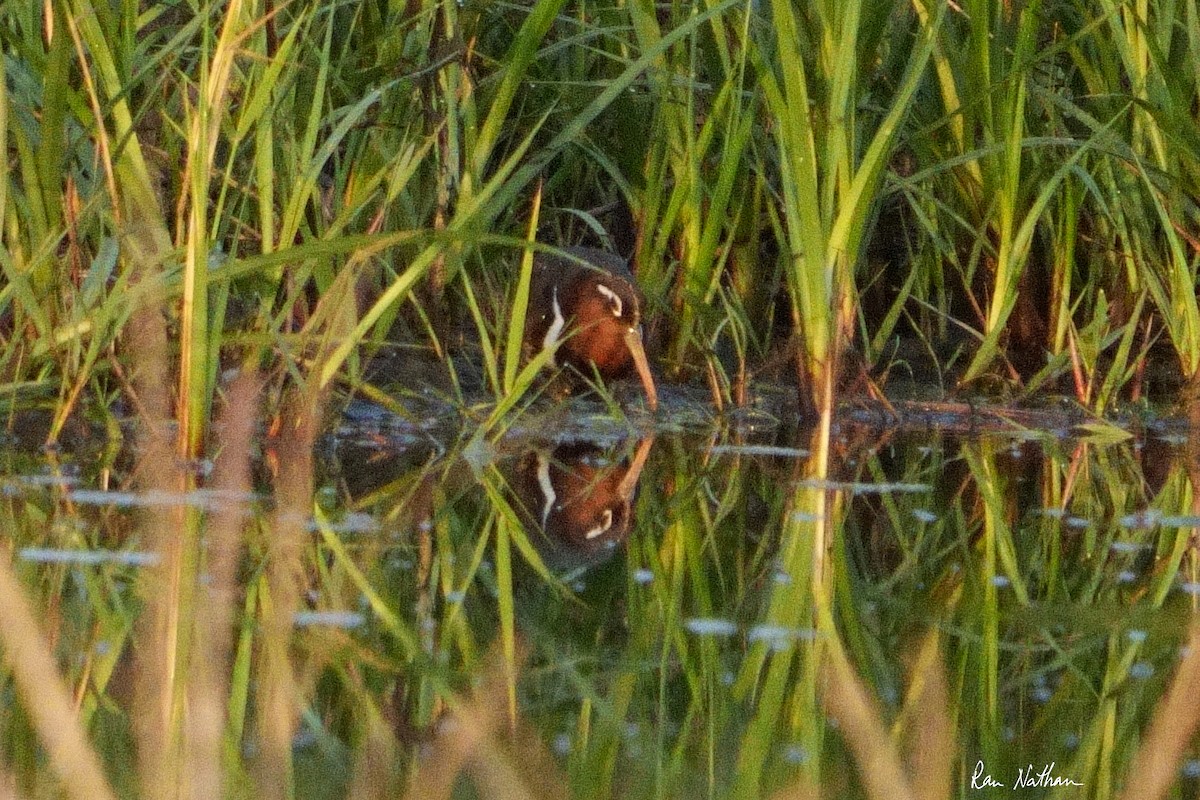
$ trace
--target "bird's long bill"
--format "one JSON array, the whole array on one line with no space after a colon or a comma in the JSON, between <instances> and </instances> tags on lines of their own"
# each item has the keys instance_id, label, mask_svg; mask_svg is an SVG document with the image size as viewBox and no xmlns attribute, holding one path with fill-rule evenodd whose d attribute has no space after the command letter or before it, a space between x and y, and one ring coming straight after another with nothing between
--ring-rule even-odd
<instances>
[{"instance_id":1,"label":"bird's long bill","mask_svg":"<svg viewBox=\"0 0 1200 800\"><path fill-rule=\"evenodd\" d=\"M654 443L654 436L652 435L644 439L640 440L629 468L618 487L618 493L624 502L629 502L632 498L633 494L650 451Z\"/></svg>"},{"instance_id":2,"label":"bird's long bill","mask_svg":"<svg viewBox=\"0 0 1200 800\"><path fill-rule=\"evenodd\" d=\"M625 342L633 358L634 364L647 396L648 406L651 411L657 410L658 400L656 388L652 377L642 341L641 333L638 328L630 328L625 335Z\"/></svg>"}]
</instances>

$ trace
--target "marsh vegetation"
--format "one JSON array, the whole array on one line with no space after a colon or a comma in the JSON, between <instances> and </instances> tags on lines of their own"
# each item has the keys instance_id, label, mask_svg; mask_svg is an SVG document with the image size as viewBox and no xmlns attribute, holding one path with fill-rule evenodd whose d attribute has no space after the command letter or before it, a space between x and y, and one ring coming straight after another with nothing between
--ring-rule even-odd
<instances>
[{"instance_id":1,"label":"marsh vegetation","mask_svg":"<svg viewBox=\"0 0 1200 800\"><path fill-rule=\"evenodd\" d=\"M977 762L1010 788L1018 769L1055 762L1062 797L1183 796L1200 776L1194 749L1196 452L1187 420L1200 419L1200 308L1196 300L1200 11L1168 0L669 3L7 0L0 8L0 397L10 425L2 496L0 790L16 796L491 797L943 797L970 792ZM627 255L646 299L645 338L664 399L657 416L617 385L557 406L521 343L534 253L578 243Z\"/></svg>"}]
</instances>

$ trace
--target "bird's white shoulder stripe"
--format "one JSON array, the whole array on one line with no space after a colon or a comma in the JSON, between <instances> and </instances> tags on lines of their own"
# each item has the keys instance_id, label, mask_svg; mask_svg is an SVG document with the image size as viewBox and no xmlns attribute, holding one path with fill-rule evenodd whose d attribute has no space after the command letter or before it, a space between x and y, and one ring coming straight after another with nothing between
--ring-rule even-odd
<instances>
[{"instance_id":1,"label":"bird's white shoulder stripe","mask_svg":"<svg viewBox=\"0 0 1200 800\"><path fill-rule=\"evenodd\" d=\"M554 317L552 322L545 335L542 345L544 350L552 350L559 340L565 326L565 321L557 295L557 286L553 287L552 306ZM556 359L551 355L551 365L557 367Z\"/></svg>"},{"instance_id":2,"label":"bird's white shoulder stripe","mask_svg":"<svg viewBox=\"0 0 1200 800\"><path fill-rule=\"evenodd\" d=\"M538 453L537 480L544 500L541 516L541 524L544 529L557 499L557 495L550 478L549 472L550 460L544 453Z\"/></svg>"}]
</instances>

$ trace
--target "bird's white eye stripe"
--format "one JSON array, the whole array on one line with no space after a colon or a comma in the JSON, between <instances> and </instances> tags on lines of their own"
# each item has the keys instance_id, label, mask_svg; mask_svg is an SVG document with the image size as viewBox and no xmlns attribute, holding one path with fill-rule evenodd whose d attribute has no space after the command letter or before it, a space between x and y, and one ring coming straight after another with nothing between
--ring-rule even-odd
<instances>
[{"instance_id":1,"label":"bird's white eye stripe","mask_svg":"<svg viewBox=\"0 0 1200 800\"><path fill-rule=\"evenodd\" d=\"M610 288L602 284L597 284L597 290L610 301L614 316L621 317L623 312L623 304L621 298Z\"/></svg>"},{"instance_id":2,"label":"bird's white eye stripe","mask_svg":"<svg viewBox=\"0 0 1200 800\"><path fill-rule=\"evenodd\" d=\"M589 530L585 534L585 539L590 540L604 534L612 527L613 521L613 514L612 509L605 509L597 526Z\"/></svg>"}]
</instances>

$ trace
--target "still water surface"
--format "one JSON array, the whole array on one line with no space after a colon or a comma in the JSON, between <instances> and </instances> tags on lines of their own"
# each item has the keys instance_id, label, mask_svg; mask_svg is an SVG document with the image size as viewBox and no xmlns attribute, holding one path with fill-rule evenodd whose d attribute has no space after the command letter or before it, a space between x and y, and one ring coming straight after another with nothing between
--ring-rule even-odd
<instances>
[{"instance_id":1,"label":"still water surface","mask_svg":"<svg viewBox=\"0 0 1200 800\"><path fill-rule=\"evenodd\" d=\"M493 444L453 433L446 417L394 418L360 405L319 445L314 500L296 556L301 592L288 637L299 707L290 749L298 797L362 796L364 770L401 793L456 780L459 795L493 797L519 785L537 797L756 797L812 785L825 797L866 797L891 762L915 795L1107 797L1126 783L1131 758L1183 654L1200 586L1195 544L1200 468L1184 431L1166 424L1092 425L1053 415L1031 420L976 413L913 413L900 420L847 411L824 433L756 412L718 420L689 407L658 419L614 419L600 408L569 416L530 417ZM148 508L176 505L204 515L236 501L245 511L231 650L226 761L232 785L253 786L259 747L261 643L270 601L263 584L277 512L270 443L265 443L254 487L234 496L201 488L176 494L139 492L122 457L102 448L53 458L16 448L5 453L1 509L17 572L52 639L66 681L118 792L134 796L137 689L133 661L149 573L163 568L146 529ZM0 713L7 763L31 794L57 784L11 686ZM1187 793L1200 790L1200 754L1188 750L1176 775ZM205 541L200 542L199 602L181 613L206 613ZM863 686L872 704L854 711L854 686ZM872 720L882 737L869 749Z\"/></svg>"}]
</instances>

